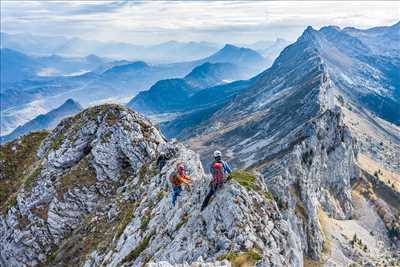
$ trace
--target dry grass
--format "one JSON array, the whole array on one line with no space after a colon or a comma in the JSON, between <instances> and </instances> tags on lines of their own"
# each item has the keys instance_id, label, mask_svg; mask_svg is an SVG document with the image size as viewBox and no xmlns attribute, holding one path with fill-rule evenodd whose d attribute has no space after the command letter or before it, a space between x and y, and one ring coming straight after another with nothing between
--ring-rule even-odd
<instances>
[{"instance_id":1,"label":"dry grass","mask_svg":"<svg viewBox=\"0 0 400 267\"><path fill-rule=\"evenodd\" d=\"M217 258L221 261L226 259L227 260L232 264L232 267L251 267L255 266L257 262L261 260L262 258L256 251L252 250L244 252L237 253L239 252L229 252L225 255Z\"/></svg>"},{"instance_id":2,"label":"dry grass","mask_svg":"<svg viewBox=\"0 0 400 267\"><path fill-rule=\"evenodd\" d=\"M324 262L320 261L317 261L313 260L306 256L304 256L303 259L303 263L304 267L320 267L324 266Z\"/></svg>"},{"instance_id":3,"label":"dry grass","mask_svg":"<svg viewBox=\"0 0 400 267\"><path fill-rule=\"evenodd\" d=\"M45 262L39 265L40 267L49 266L83 266L87 256L95 249L102 253L103 253L112 248L112 240L114 233L112 226L105 218L100 218L96 221L92 221L94 216L88 216L83 223L66 238L63 241L47 258Z\"/></svg>"},{"instance_id":4,"label":"dry grass","mask_svg":"<svg viewBox=\"0 0 400 267\"><path fill-rule=\"evenodd\" d=\"M119 238L125 229L125 228L130 221L132 220L134 213L135 210L137 206L137 203L133 202L129 203L124 203L121 211L118 217L118 220L119 222L116 229L116 238Z\"/></svg>"},{"instance_id":5,"label":"dry grass","mask_svg":"<svg viewBox=\"0 0 400 267\"><path fill-rule=\"evenodd\" d=\"M319 208L318 211L319 222L320 222L322 228L323 240L321 259L322 260L314 260L306 256L303 257L303 261L304 267L323 267L327 259L330 256L332 244L330 239L329 237L329 233L327 229L329 223L329 219L328 217L323 210Z\"/></svg>"},{"instance_id":6,"label":"dry grass","mask_svg":"<svg viewBox=\"0 0 400 267\"><path fill-rule=\"evenodd\" d=\"M29 184L28 189L32 186L38 173L35 171L39 164L39 160L37 157L36 152L42 141L49 134L46 132L36 132L25 136L23 138L5 144L0 147L0 206L3 213L7 212L9 208L15 204L16 200L16 193L23 184L27 183Z\"/></svg>"},{"instance_id":7,"label":"dry grass","mask_svg":"<svg viewBox=\"0 0 400 267\"><path fill-rule=\"evenodd\" d=\"M31 212L41 218L45 221L47 221L48 217L48 213L49 207L47 206L43 206L39 207L31 208Z\"/></svg>"},{"instance_id":8,"label":"dry grass","mask_svg":"<svg viewBox=\"0 0 400 267\"><path fill-rule=\"evenodd\" d=\"M57 189L57 194L59 199L64 199L64 194L70 190L75 187L84 186L88 186L92 185L96 183L96 174L95 169L91 166L87 157L85 157L76 165L65 175L61 178L61 185Z\"/></svg>"},{"instance_id":9,"label":"dry grass","mask_svg":"<svg viewBox=\"0 0 400 267\"><path fill-rule=\"evenodd\" d=\"M331 252L332 246L332 242L330 238L329 232L327 228L329 224L329 219L325 212L321 209L318 209L318 213L319 221L321 225L323 234L323 241L324 239L322 251L322 256L321 258L323 259L329 256Z\"/></svg>"},{"instance_id":10,"label":"dry grass","mask_svg":"<svg viewBox=\"0 0 400 267\"><path fill-rule=\"evenodd\" d=\"M123 259L122 263L133 262L137 259L140 255L148 246L153 235L154 235L153 233L144 237L144 239L139 242L139 243L136 248L135 248Z\"/></svg>"},{"instance_id":11,"label":"dry grass","mask_svg":"<svg viewBox=\"0 0 400 267\"><path fill-rule=\"evenodd\" d=\"M378 179L382 181L383 182L394 189L395 191L400 192L400 175L385 169L382 165L363 154L358 155L358 163L361 169L363 169L372 175L377 174ZM394 186L392 187L392 183Z\"/></svg>"},{"instance_id":12,"label":"dry grass","mask_svg":"<svg viewBox=\"0 0 400 267\"><path fill-rule=\"evenodd\" d=\"M19 212L18 213L17 211L16 216L18 223L16 226L17 229L21 230L26 228L30 223L30 222L27 217L26 217Z\"/></svg>"}]
</instances>

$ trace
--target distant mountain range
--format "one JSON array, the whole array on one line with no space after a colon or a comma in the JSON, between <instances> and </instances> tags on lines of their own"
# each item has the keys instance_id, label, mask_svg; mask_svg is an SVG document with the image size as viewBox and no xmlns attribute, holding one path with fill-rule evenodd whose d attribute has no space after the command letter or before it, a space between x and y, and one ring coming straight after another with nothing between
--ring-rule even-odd
<instances>
[{"instance_id":1,"label":"distant mountain range","mask_svg":"<svg viewBox=\"0 0 400 267\"><path fill-rule=\"evenodd\" d=\"M39 104L47 111L63 103L66 99L71 98L75 99L84 106L106 101L128 102L130 98L139 92L147 89L160 80L172 78L183 78L196 67L208 62L213 63L225 63L220 65L213 65L212 69L215 77L210 76L199 79L202 70L198 68L196 76L187 77L188 82L196 86L204 86L232 80L246 79L259 72L265 68L266 60L254 50L227 45L217 52L203 59L171 64L152 65L141 61L130 62L122 61L101 61L91 56L79 61L82 66L88 61L97 63L91 66L93 71L74 76L38 77L31 78L35 72L46 64L55 68L61 68L66 60L64 70L70 66L68 59L56 57L45 57L42 61L35 57L26 56L19 52L15 52L9 49L1 49L5 52L2 61L6 67L2 68L10 81L2 85L1 92L1 126L2 134L7 134L16 127L39 115L39 109L31 108L35 105ZM8 65L15 61L18 67L14 71L12 65L8 69ZM22 75L15 75L12 73L20 73L22 69L27 71ZM227 81L218 80L218 76ZM23 79L24 75L30 79ZM196 84L200 81L205 84ZM204 64L203 68L208 67Z\"/></svg>"},{"instance_id":2,"label":"distant mountain range","mask_svg":"<svg viewBox=\"0 0 400 267\"><path fill-rule=\"evenodd\" d=\"M236 80L242 76L238 74L237 66L230 63L205 63L193 69L194 70L182 79L173 79L161 80L152 86L149 90L141 92L130 101L127 105L135 110L146 114L180 112L195 109L209 107L229 99L234 92L236 93L251 82L244 81L228 82L230 80Z\"/></svg>"},{"instance_id":3,"label":"distant mountain range","mask_svg":"<svg viewBox=\"0 0 400 267\"><path fill-rule=\"evenodd\" d=\"M90 55L82 58L67 58L55 55L47 56L30 56L9 48L1 48L0 53L1 57L0 62L1 84L17 82L30 79L37 79L43 77L70 76L76 76L86 72L94 71L102 66L106 64L110 64L112 61L108 59L98 57L94 55Z\"/></svg>"},{"instance_id":4,"label":"distant mountain range","mask_svg":"<svg viewBox=\"0 0 400 267\"><path fill-rule=\"evenodd\" d=\"M280 52L286 47L290 44L290 42L284 39L280 38L278 38L270 45L263 48L258 49L257 52L258 52L265 57L268 62L270 62L270 65L272 65L273 61L278 57Z\"/></svg>"},{"instance_id":5,"label":"distant mountain range","mask_svg":"<svg viewBox=\"0 0 400 267\"><path fill-rule=\"evenodd\" d=\"M1 47L9 48L17 50L27 54L46 55L50 55L55 54L70 57L84 57L90 54L95 54L99 56L111 58L131 60L138 60L147 61L153 63L160 63L188 61L205 57L219 50L221 46L213 43L205 42L184 42L170 41L155 45L141 45L119 42L103 42L92 40L86 40L79 38L68 38L56 36L43 36L27 34L10 34L1 32Z\"/></svg>"},{"instance_id":6,"label":"distant mountain range","mask_svg":"<svg viewBox=\"0 0 400 267\"><path fill-rule=\"evenodd\" d=\"M55 127L63 118L74 115L82 110L81 105L72 99L69 99L59 107L45 114L40 115L28 122L23 125L18 127L8 135L2 136L0 138L0 143L8 142L28 133L38 131L51 129Z\"/></svg>"},{"instance_id":7,"label":"distant mountain range","mask_svg":"<svg viewBox=\"0 0 400 267\"><path fill-rule=\"evenodd\" d=\"M139 60L149 62L153 64L181 62L184 61L191 61L204 58L222 48L222 45L210 42L186 42L170 41L154 45L141 45L119 42L103 42L78 38L68 38L60 36L44 36L28 34L12 34L1 32L1 48L8 48L19 51L25 54L43 56L60 55L66 57L85 57L92 54L102 57L135 61ZM290 42L282 38L278 38L274 41L261 41L251 44L240 44L235 46L247 47L258 52L268 60L270 66L282 49L287 46Z\"/></svg>"}]
</instances>

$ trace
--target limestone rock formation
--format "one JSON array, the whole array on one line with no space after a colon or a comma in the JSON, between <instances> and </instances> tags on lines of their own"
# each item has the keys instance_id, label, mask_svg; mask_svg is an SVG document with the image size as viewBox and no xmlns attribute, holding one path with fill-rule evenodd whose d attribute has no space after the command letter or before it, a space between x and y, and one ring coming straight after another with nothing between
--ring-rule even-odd
<instances>
[{"instance_id":1,"label":"limestone rock formation","mask_svg":"<svg viewBox=\"0 0 400 267\"><path fill-rule=\"evenodd\" d=\"M0 219L0 256L2 266L63 266L67 265L92 266L140 266L146 263L190 264L196 262L225 264L223 260L234 255L258 262L262 266L295 266L298 253L291 246L289 240L289 225L283 218L275 202L271 197L261 177L253 178L250 183L228 182L204 211L200 213L200 205L208 189L209 177L205 175L198 155L176 142L166 142L158 130L146 119L134 111L115 105L104 105L88 109L73 117L65 119L50 133L31 134L1 147L1 186L11 184L15 190L2 194L2 211ZM174 169L178 161L184 162L187 172L193 182L192 189L184 189L176 207L172 206L169 193L169 183L167 177ZM156 170L155 159L162 150L170 158L159 174ZM24 152L26 158L15 158Z\"/></svg>"}]
</instances>

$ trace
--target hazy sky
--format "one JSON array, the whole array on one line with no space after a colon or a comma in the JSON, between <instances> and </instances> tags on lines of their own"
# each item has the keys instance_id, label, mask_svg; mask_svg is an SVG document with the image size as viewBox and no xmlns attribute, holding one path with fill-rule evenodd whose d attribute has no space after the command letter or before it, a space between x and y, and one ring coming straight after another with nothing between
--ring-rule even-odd
<instances>
[{"instance_id":1,"label":"hazy sky","mask_svg":"<svg viewBox=\"0 0 400 267\"><path fill-rule=\"evenodd\" d=\"M331 1L289 2L223 1L215 2L197 1L193 2L163 1L29 1L1 1L1 30L12 33L21 32L34 34L76 36L87 39L108 40L136 43L157 43L170 40L191 41L197 41L201 40L222 43L249 43L261 40L269 40L281 37L291 40L296 39L306 26L311 25L316 28L326 25L337 25L341 27L351 26L361 28L393 24L400 20L400 2L367 1L359 2L343 1L335 2Z\"/></svg>"}]
</instances>

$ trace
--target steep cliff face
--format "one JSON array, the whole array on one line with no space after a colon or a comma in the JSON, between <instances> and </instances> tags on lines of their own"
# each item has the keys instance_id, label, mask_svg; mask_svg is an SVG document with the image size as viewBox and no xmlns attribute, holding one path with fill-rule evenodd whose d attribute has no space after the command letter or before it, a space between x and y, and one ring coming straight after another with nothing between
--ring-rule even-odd
<instances>
[{"instance_id":1,"label":"steep cliff face","mask_svg":"<svg viewBox=\"0 0 400 267\"><path fill-rule=\"evenodd\" d=\"M327 242L320 221L320 213L324 212L334 219L350 219L352 214L351 179L355 179L359 176L355 165L356 147L348 129L343 123L340 111L328 110L319 116L288 136L288 144L292 144L292 147L287 147L289 151L273 158L267 163L256 167L265 176L265 182L278 200L282 209L293 227L293 233L297 235L305 254L315 260L320 260L323 256L323 250Z\"/></svg>"},{"instance_id":2,"label":"steep cliff face","mask_svg":"<svg viewBox=\"0 0 400 267\"><path fill-rule=\"evenodd\" d=\"M140 266L148 262L167 262L171 264L200 261L209 262L240 257L263 266L281 266L296 265L298 252L290 246L288 223L283 218L275 202L260 178L252 177L250 182L228 182L201 214L200 205L207 192L209 179L204 173L198 155L177 143L168 143L150 122L131 110L115 105L105 105L88 109L71 118L65 119L49 134L32 134L1 147L1 185L13 185L13 191L2 193L2 211L0 219L0 256L2 266L63 266L67 265L92 266ZM193 180L192 188L183 192L176 207L171 205L168 177L178 161L185 163L187 173ZM169 158L161 173L157 173L155 163L156 157L162 150ZM32 152L23 159L14 158L25 152ZM24 167L13 172L14 165Z\"/></svg>"}]
</instances>

